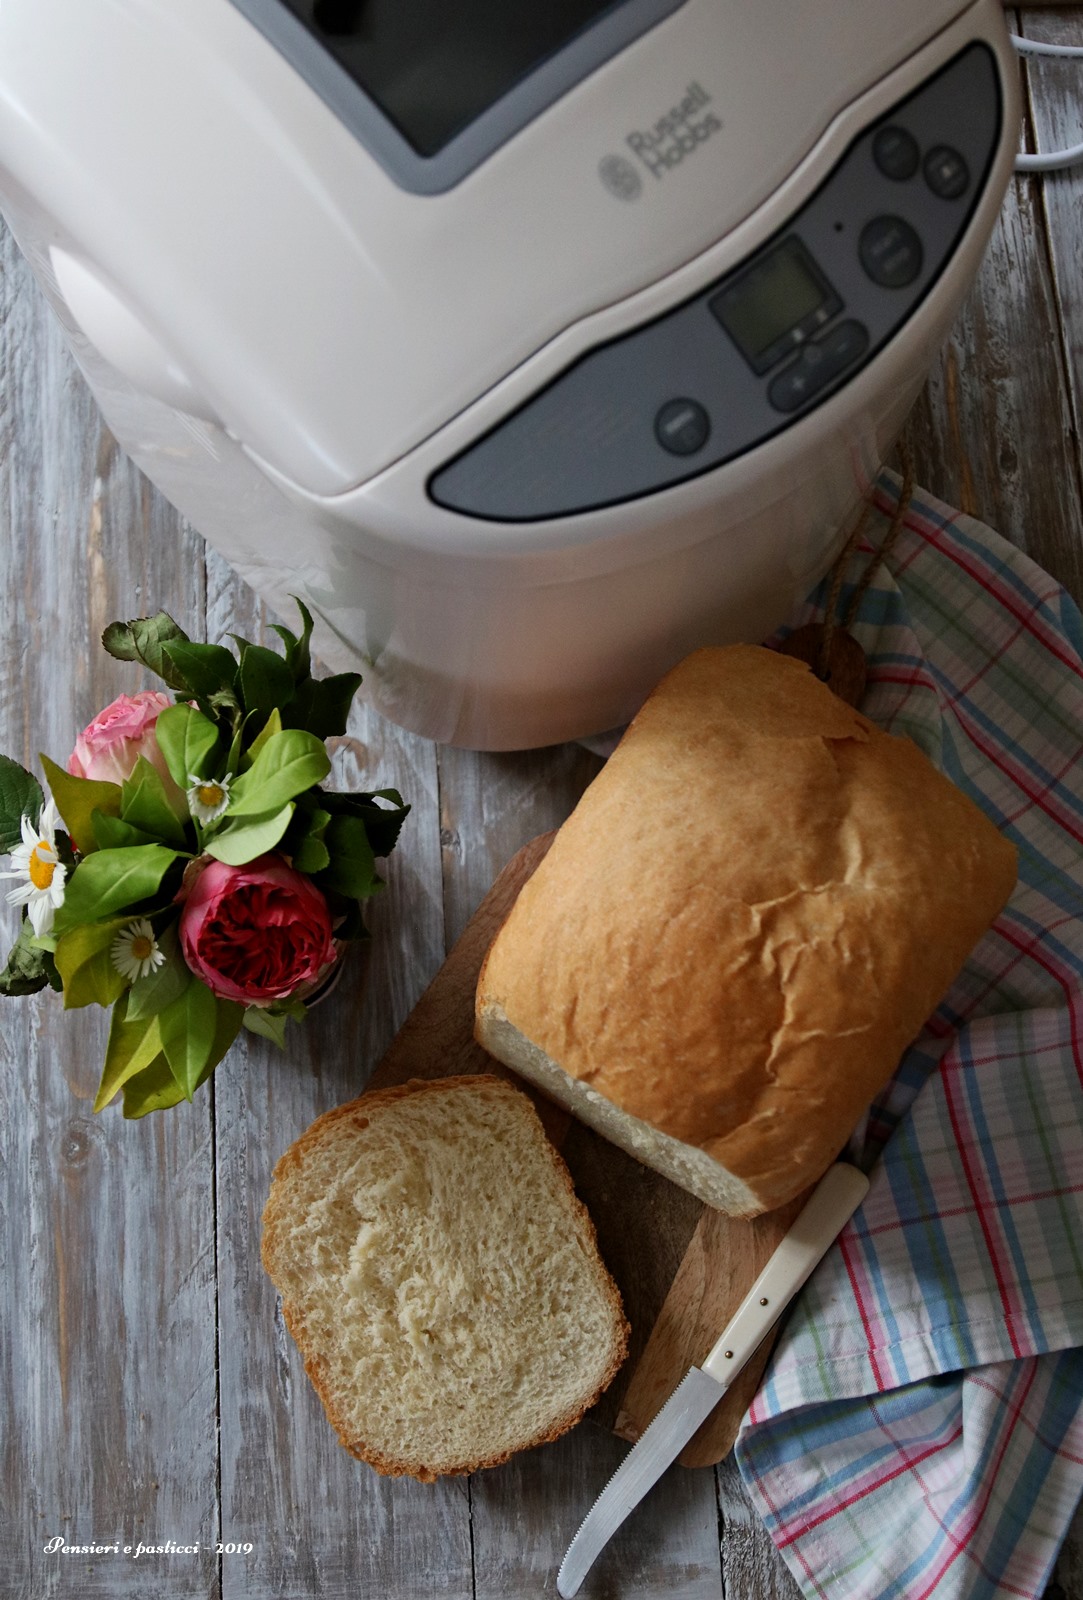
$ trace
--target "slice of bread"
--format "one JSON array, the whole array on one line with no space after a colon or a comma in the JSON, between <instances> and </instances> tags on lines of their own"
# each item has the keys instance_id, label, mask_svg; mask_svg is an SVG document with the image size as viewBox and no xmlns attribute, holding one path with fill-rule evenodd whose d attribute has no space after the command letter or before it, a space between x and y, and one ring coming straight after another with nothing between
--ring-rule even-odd
<instances>
[{"instance_id":1,"label":"slice of bread","mask_svg":"<svg viewBox=\"0 0 1083 1600\"><path fill-rule=\"evenodd\" d=\"M282 1297L285 1320L342 1445L382 1473L428 1480L502 1463L514 1452L556 1438L575 1424L614 1377L626 1355L628 1331L618 1291L598 1255L595 1230L528 1097L495 1076L454 1077L372 1092L319 1118L278 1161L263 1218L262 1262Z\"/></svg>"}]
</instances>

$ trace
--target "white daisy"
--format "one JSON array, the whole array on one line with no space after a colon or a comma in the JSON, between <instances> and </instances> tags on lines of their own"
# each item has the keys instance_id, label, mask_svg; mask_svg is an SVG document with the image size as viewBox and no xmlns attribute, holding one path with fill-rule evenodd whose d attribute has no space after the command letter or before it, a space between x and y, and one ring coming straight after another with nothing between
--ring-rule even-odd
<instances>
[{"instance_id":1,"label":"white daisy","mask_svg":"<svg viewBox=\"0 0 1083 1600\"><path fill-rule=\"evenodd\" d=\"M6 897L9 904L26 906L35 935L41 938L51 930L56 909L63 903L67 870L59 860L55 842L55 832L59 819L55 804L51 798L43 808L36 828L25 814L21 820L22 843L11 853L12 863L16 870L0 874L0 878L23 880L20 887L7 891Z\"/></svg>"},{"instance_id":2,"label":"white daisy","mask_svg":"<svg viewBox=\"0 0 1083 1600\"><path fill-rule=\"evenodd\" d=\"M155 971L164 963L166 958L155 938L151 924L146 918L139 918L118 933L112 942L110 954L113 965L124 977L132 981L146 977Z\"/></svg>"},{"instance_id":3,"label":"white daisy","mask_svg":"<svg viewBox=\"0 0 1083 1600\"><path fill-rule=\"evenodd\" d=\"M226 773L222 779L208 780L189 773L189 786L186 795L191 815L202 824L206 825L218 820L228 808L231 773Z\"/></svg>"}]
</instances>

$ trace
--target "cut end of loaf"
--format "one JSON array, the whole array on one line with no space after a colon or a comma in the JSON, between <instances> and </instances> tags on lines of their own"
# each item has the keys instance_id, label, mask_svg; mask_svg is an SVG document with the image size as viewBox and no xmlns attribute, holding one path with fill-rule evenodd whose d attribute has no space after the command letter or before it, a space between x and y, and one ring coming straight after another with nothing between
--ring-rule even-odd
<instances>
[{"instance_id":1,"label":"cut end of loaf","mask_svg":"<svg viewBox=\"0 0 1083 1600\"><path fill-rule=\"evenodd\" d=\"M344 1447L383 1473L432 1479L498 1464L516 1451L557 1437L577 1422L615 1375L626 1354L628 1331L618 1293L598 1255L594 1228L527 1097L495 1077L445 1079L372 1093L319 1119L278 1163L264 1216L263 1260L282 1297L286 1323L305 1358L306 1368Z\"/></svg>"},{"instance_id":2,"label":"cut end of loaf","mask_svg":"<svg viewBox=\"0 0 1083 1600\"><path fill-rule=\"evenodd\" d=\"M737 1218L757 1216L769 1207L748 1185L704 1151L673 1138L643 1120L625 1112L584 1082L571 1076L511 1022L498 1002L480 1001L475 1020L475 1036L483 1048L599 1134L713 1208Z\"/></svg>"}]
</instances>

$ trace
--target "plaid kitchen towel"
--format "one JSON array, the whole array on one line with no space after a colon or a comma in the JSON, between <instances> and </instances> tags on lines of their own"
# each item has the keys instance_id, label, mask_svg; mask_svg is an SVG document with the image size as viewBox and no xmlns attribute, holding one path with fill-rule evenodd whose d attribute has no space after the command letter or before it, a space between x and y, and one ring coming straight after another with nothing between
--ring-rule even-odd
<instances>
[{"instance_id":1,"label":"plaid kitchen towel","mask_svg":"<svg viewBox=\"0 0 1083 1600\"><path fill-rule=\"evenodd\" d=\"M1071 599L1027 557L975 520L916 493L893 551L863 599L852 630L869 657L869 685L861 709L882 728L912 737L1019 847L1019 887L857 1133L849 1154L871 1173L870 1194L797 1303L737 1444L739 1468L776 1544L806 1595L837 1600L968 1600L1041 1595L1083 1488L1083 620ZM846 575L856 581L895 510L899 483L886 473L875 488L875 515ZM822 591L794 624L821 616Z\"/></svg>"}]
</instances>

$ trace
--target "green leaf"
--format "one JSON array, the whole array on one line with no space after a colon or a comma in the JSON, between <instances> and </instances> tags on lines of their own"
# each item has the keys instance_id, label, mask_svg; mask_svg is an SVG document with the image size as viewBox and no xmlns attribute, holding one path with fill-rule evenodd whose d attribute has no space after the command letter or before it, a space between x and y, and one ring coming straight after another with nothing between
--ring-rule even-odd
<instances>
[{"instance_id":1,"label":"green leaf","mask_svg":"<svg viewBox=\"0 0 1083 1600\"><path fill-rule=\"evenodd\" d=\"M210 1060L216 1035L218 1000L205 984L193 977L178 997L157 1016L164 1052L174 1078L189 1101Z\"/></svg>"},{"instance_id":2,"label":"green leaf","mask_svg":"<svg viewBox=\"0 0 1083 1600\"><path fill-rule=\"evenodd\" d=\"M273 736L282 731L282 722L279 710L275 708L268 717L259 734L255 737L245 753L245 761L248 766L254 763L260 752Z\"/></svg>"},{"instance_id":3,"label":"green leaf","mask_svg":"<svg viewBox=\"0 0 1083 1600\"><path fill-rule=\"evenodd\" d=\"M188 790L191 774L201 777L217 776L222 750L217 726L199 710L185 704L179 704L160 712L155 724L156 739L172 778L182 793Z\"/></svg>"},{"instance_id":4,"label":"green leaf","mask_svg":"<svg viewBox=\"0 0 1083 1600\"><path fill-rule=\"evenodd\" d=\"M359 673L346 673L317 680L309 678L298 687L295 697L283 714L283 725L289 727L302 727L324 739L345 734L350 706L363 680Z\"/></svg>"},{"instance_id":5,"label":"green leaf","mask_svg":"<svg viewBox=\"0 0 1083 1600\"><path fill-rule=\"evenodd\" d=\"M43 755L41 761L51 792L64 823L78 850L85 855L98 849L92 814L97 810L104 816L119 816L121 807L121 786L112 783L76 777L68 773Z\"/></svg>"},{"instance_id":6,"label":"green leaf","mask_svg":"<svg viewBox=\"0 0 1083 1600\"><path fill-rule=\"evenodd\" d=\"M243 819L231 824L205 843L206 853L231 866L240 866L275 848L284 835L294 812L294 803L288 802L280 811L264 816Z\"/></svg>"},{"instance_id":7,"label":"green leaf","mask_svg":"<svg viewBox=\"0 0 1083 1600\"><path fill-rule=\"evenodd\" d=\"M175 1078L163 1053L149 1066L124 1084L123 1114L126 1119L135 1119L154 1111L174 1106L187 1097ZM238 1004L218 1000L214 1041L207 1062L194 1087L198 1088L207 1079L231 1046L240 1028L244 1008Z\"/></svg>"},{"instance_id":8,"label":"green leaf","mask_svg":"<svg viewBox=\"0 0 1083 1600\"><path fill-rule=\"evenodd\" d=\"M313 629L313 617L302 600L296 595L292 597L297 605L302 619L302 633L295 648L289 652L289 664L296 682L301 683L311 674L311 661L310 642Z\"/></svg>"},{"instance_id":9,"label":"green leaf","mask_svg":"<svg viewBox=\"0 0 1083 1600\"><path fill-rule=\"evenodd\" d=\"M96 809L92 814L92 823L95 842L98 849L113 849L128 848L135 845L150 844L156 842L149 834L118 817L106 816Z\"/></svg>"},{"instance_id":10,"label":"green leaf","mask_svg":"<svg viewBox=\"0 0 1083 1600\"><path fill-rule=\"evenodd\" d=\"M370 896L384 886L375 869L375 860L364 822L361 818L348 815L332 816L323 839L330 853L330 865L317 879L318 885L331 887L346 897L359 900Z\"/></svg>"},{"instance_id":11,"label":"green leaf","mask_svg":"<svg viewBox=\"0 0 1083 1600\"><path fill-rule=\"evenodd\" d=\"M117 934L130 923L131 918L119 918L106 922L75 927L58 939L55 957L57 969L62 980L65 1009L76 1009L93 1003L105 1007L113 1006L128 986L128 982L113 964L110 953L112 943Z\"/></svg>"},{"instance_id":12,"label":"green leaf","mask_svg":"<svg viewBox=\"0 0 1083 1600\"><path fill-rule=\"evenodd\" d=\"M298 638L291 630L280 624L272 623L270 628L282 639L285 649L285 657L288 664L292 653L296 652L299 644Z\"/></svg>"},{"instance_id":13,"label":"green leaf","mask_svg":"<svg viewBox=\"0 0 1083 1600\"><path fill-rule=\"evenodd\" d=\"M127 1000L123 997L114 1005L103 1071L93 1108L95 1112L100 1111L124 1084L162 1056L162 1043L157 1017L128 1021L126 1017Z\"/></svg>"},{"instance_id":14,"label":"green leaf","mask_svg":"<svg viewBox=\"0 0 1083 1600\"><path fill-rule=\"evenodd\" d=\"M244 752L244 738L247 725L254 719L250 716L245 716L238 723L234 732L225 765L226 770L236 776L246 768L246 756Z\"/></svg>"},{"instance_id":15,"label":"green leaf","mask_svg":"<svg viewBox=\"0 0 1083 1600\"><path fill-rule=\"evenodd\" d=\"M158 969L137 980L132 984L127 1003L127 1019L132 1022L149 1018L158 1014L178 998L192 979L192 975L178 948L177 929L173 923L156 939L166 959Z\"/></svg>"},{"instance_id":16,"label":"green leaf","mask_svg":"<svg viewBox=\"0 0 1083 1600\"><path fill-rule=\"evenodd\" d=\"M252 767L235 781L232 788L228 815L233 816L259 816L278 810L288 801L319 783L329 772L331 763L322 741L305 731L290 729L271 736L260 751Z\"/></svg>"},{"instance_id":17,"label":"green leaf","mask_svg":"<svg viewBox=\"0 0 1083 1600\"><path fill-rule=\"evenodd\" d=\"M160 1053L151 1064L124 1082L122 1107L124 1119L137 1120L153 1111L167 1109L184 1100L185 1096L175 1079L164 1054Z\"/></svg>"},{"instance_id":18,"label":"green leaf","mask_svg":"<svg viewBox=\"0 0 1083 1600\"><path fill-rule=\"evenodd\" d=\"M36 778L20 765L6 756L0 755L0 854L8 854L18 846L22 839L21 822L24 815L28 817L33 825L37 826L44 801L43 791Z\"/></svg>"},{"instance_id":19,"label":"green leaf","mask_svg":"<svg viewBox=\"0 0 1083 1600\"><path fill-rule=\"evenodd\" d=\"M184 828L174 811L161 775L145 757L140 755L130 777L122 784L121 819L159 842L183 849L186 842Z\"/></svg>"},{"instance_id":20,"label":"green leaf","mask_svg":"<svg viewBox=\"0 0 1083 1600\"><path fill-rule=\"evenodd\" d=\"M59 989L60 983L51 951L36 943L30 919L24 918L16 941L11 950L6 966L0 974L0 995L20 997L35 993L50 985Z\"/></svg>"},{"instance_id":21,"label":"green leaf","mask_svg":"<svg viewBox=\"0 0 1083 1600\"><path fill-rule=\"evenodd\" d=\"M191 686L165 650L166 645L173 642L188 643L188 637L175 621L164 610L149 618L135 619L126 623L113 622L103 631L102 642L106 650L117 659L125 661L140 661L175 690L182 693L191 693Z\"/></svg>"},{"instance_id":22,"label":"green leaf","mask_svg":"<svg viewBox=\"0 0 1083 1600\"><path fill-rule=\"evenodd\" d=\"M287 1015L271 1013L265 1008L250 1006L245 1010L243 1020L245 1028L257 1035L268 1038L281 1048L285 1048L285 1032L288 1019Z\"/></svg>"},{"instance_id":23,"label":"green leaf","mask_svg":"<svg viewBox=\"0 0 1083 1600\"><path fill-rule=\"evenodd\" d=\"M295 869L304 874L312 876L326 869L330 863L330 852L321 838L310 835L304 839L292 858Z\"/></svg>"},{"instance_id":24,"label":"green leaf","mask_svg":"<svg viewBox=\"0 0 1083 1600\"><path fill-rule=\"evenodd\" d=\"M290 856L296 869L311 876L327 868L330 858L322 837L330 820L330 813L318 806L310 794L300 798L293 822L282 842L281 849Z\"/></svg>"},{"instance_id":25,"label":"green leaf","mask_svg":"<svg viewBox=\"0 0 1083 1600\"><path fill-rule=\"evenodd\" d=\"M54 931L60 934L77 925L103 920L119 911L136 907L156 894L169 867L180 858L180 853L159 844L151 844L122 849L102 849L81 861L66 886L65 898L54 919Z\"/></svg>"},{"instance_id":26,"label":"green leaf","mask_svg":"<svg viewBox=\"0 0 1083 1600\"><path fill-rule=\"evenodd\" d=\"M394 788L370 793L321 792L320 803L336 814L345 814L358 817L364 821L375 856L384 857L390 855L396 844L404 821L411 808ZM376 801L381 799L390 802L389 806L377 805Z\"/></svg>"},{"instance_id":27,"label":"green leaf","mask_svg":"<svg viewBox=\"0 0 1083 1600\"><path fill-rule=\"evenodd\" d=\"M292 699L294 691L293 675L284 659L272 650L259 645L247 644L241 649L240 664L240 684L242 701L246 712L255 712L262 719L268 717L273 711Z\"/></svg>"},{"instance_id":28,"label":"green leaf","mask_svg":"<svg viewBox=\"0 0 1083 1600\"><path fill-rule=\"evenodd\" d=\"M207 1075L226 1054L236 1038L241 1028L245 1008L242 1004L218 998L217 1003L216 1026L213 1046L206 1070Z\"/></svg>"},{"instance_id":29,"label":"green leaf","mask_svg":"<svg viewBox=\"0 0 1083 1600\"><path fill-rule=\"evenodd\" d=\"M236 704L237 660L229 649L224 646L174 639L164 643L164 653L175 669L186 681L192 692L198 697L209 700L214 696L224 694Z\"/></svg>"},{"instance_id":30,"label":"green leaf","mask_svg":"<svg viewBox=\"0 0 1083 1600\"><path fill-rule=\"evenodd\" d=\"M299 639L289 629L277 624L270 625L284 642L287 663L295 683L299 684L308 679L311 671L310 639L313 627L313 619L304 603L296 596L292 596L301 614L303 630ZM296 726L301 724L294 723L290 725Z\"/></svg>"}]
</instances>

